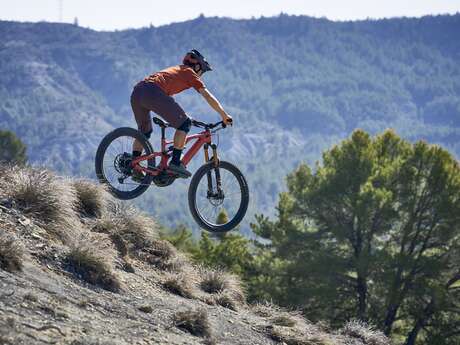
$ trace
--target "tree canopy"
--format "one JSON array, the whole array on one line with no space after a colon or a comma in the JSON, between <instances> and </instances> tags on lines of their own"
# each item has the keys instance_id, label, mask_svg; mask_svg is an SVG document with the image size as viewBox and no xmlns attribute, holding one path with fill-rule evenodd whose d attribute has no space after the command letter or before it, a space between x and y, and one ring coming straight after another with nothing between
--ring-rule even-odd
<instances>
[{"instance_id":1,"label":"tree canopy","mask_svg":"<svg viewBox=\"0 0 460 345\"><path fill-rule=\"evenodd\" d=\"M25 164L27 160L26 151L26 146L22 142L13 132L9 131L0 130L0 162L12 163L19 164Z\"/></svg>"},{"instance_id":2,"label":"tree canopy","mask_svg":"<svg viewBox=\"0 0 460 345\"><path fill-rule=\"evenodd\" d=\"M270 267L264 278L273 283L260 285L266 296L271 296L284 305L302 306L304 313L311 319L326 319L337 325L353 317L376 324L399 343L414 344L417 337L427 344L453 344L459 341L460 324L459 301L460 271L459 267L460 233L460 170L458 162L444 149L424 142L410 143L400 138L391 130L373 138L364 131L356 130L352 136L323 154L323 161L313 169L303 164L287 177L288 191L280 195L277 217L274 221L260 215L253 227L256 233L269 240L267 262Z\"/></svg>"}]
</instances>

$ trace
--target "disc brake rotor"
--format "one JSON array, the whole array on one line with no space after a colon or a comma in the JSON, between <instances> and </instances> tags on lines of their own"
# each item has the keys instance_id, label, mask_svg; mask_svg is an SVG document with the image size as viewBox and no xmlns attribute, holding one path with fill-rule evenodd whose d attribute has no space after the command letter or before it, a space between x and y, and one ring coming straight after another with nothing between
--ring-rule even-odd
<instances>
[{"instance_id":1,"label":"disc brake rotor","mask_svg":"<svg viewBox=\"0 0 460 345\"><path fill-rule=\"evenodd\" d=\"M215 207L220 206L223 204L225 197L224 193L221 189L220 191L214 192L212 192L208 191L207 196L207 198L211 204Z\"/></svg>"}]
</instances>

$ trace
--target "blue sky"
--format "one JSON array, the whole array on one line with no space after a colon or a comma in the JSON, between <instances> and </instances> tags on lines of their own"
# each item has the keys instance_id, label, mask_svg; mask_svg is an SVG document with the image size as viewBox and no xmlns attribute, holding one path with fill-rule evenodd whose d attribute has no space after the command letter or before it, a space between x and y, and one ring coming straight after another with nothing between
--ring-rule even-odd
<instances>
[{"instance_id":1,"label":"blue sky","mask_svg":"<svg viewBox=\"0 0 460 345\"><path fill-rule=\"evenodd\" d=\"M342 20L410 16L420 16L428 14L440 14L460 12L460 0L320 0L170 0L18 0L0 0L0 19L5 20L28 21L60 21L61 13L63 22L73 22L77 16L80 25L99 30L108 30L143 27L152 24L156 26L195 18L201 14L208 16L224 16L236 18L246 18L277 15L281 12L289 14L300 14L318 17L326 17L333 20ZM60 2L62 2L62 12L60 12Z\"/></svg>"}]
</instances>

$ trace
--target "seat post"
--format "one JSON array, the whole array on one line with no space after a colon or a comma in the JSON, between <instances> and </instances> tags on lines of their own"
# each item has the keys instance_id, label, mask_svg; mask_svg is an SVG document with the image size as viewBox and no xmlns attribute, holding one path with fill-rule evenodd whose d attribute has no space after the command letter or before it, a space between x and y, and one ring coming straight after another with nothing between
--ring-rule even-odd
<instances>
[{"instance_id":1,"label":"seat post","mask_svg":"<svg viewBox=\"0 0 460 345\"><path fill-rule=\"evenodd\" d=\"M161 139L164 140L165 138L165 127L161 126Z\"/></svg>"}]
</instances>

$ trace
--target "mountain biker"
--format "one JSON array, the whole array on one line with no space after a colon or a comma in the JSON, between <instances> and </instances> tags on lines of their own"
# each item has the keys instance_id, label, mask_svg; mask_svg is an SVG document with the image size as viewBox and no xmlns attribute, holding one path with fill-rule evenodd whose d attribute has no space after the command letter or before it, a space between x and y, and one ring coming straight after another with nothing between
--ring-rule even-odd
<instances>
[{"instance_id":1,"label":"mountain biker","mask_svg":"<svg viewBox=\"0 0 460 345\"><path fill-rule=\"evenodd\" d=\"M191 119L171 96L192 87L199 92L213 109L220 114L224 123L228 125L232 125L232 117L228 115L219 102L208 90L200 78L205 72L213 70L201 53L194 49L187 52L181 65L173 66L152 74L141 81L135 86L131 95L131 105L138 128L148 139L152 132L152 122L149 113L153 111L160 116L176 129L174 137L172 158L169 165L169 169L184 178L190 177L191 173L187 171L180 159L185 143L187 134L191 127ZM141 143L135 139L133 146L133 157L139 157L142 153L143 148ZM134 171L133 180L143 180L144 174Z\"/></svg>"}]
</instances>

